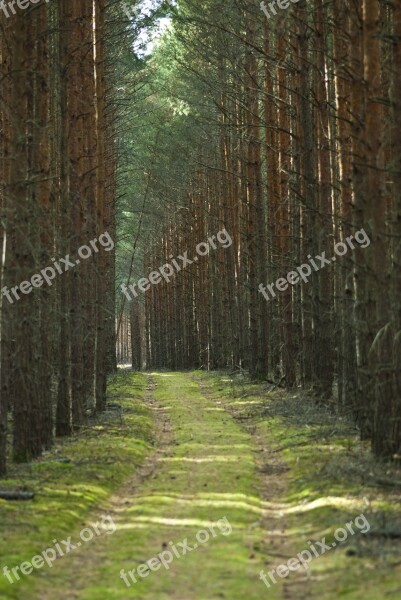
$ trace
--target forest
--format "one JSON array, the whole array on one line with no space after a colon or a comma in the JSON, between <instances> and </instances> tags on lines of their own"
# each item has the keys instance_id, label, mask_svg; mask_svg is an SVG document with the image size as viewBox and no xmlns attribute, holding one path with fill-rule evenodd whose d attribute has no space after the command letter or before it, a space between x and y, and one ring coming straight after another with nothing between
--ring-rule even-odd
<instances>
[{"instance_id":1,"label":"forest","mask_svg":"<svg viewBox=\"0 0 401 600\"><path fill-rule=\"evenodd\" d=\"M121 600L209 600L342 598L372 600L401 597L401 42L401 0L73 0L1 0L0 17L0 599Z\"/></svg>"}]
</instances>

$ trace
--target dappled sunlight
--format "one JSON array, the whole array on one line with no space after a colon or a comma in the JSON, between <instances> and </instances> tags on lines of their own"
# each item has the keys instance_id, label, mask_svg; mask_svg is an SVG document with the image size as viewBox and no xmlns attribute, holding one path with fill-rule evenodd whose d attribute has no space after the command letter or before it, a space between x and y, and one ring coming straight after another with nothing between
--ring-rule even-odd
<instances>
[{"instance_id":1,"label":"dappled sunlight","mask_svg":"<svg viewBox=\"0 0 401 600\"><path fill-rule=\"evenodd\" d=\"M301 504L289 507L282 512L285 514L308 512L317 508L328 507L352 509L360 510L372 504L371 502L364 498L360 498L356 497L352 498L348 497L340 497L329 496L325 497L322 497L310 502L304 502Z\"/></svg>"},{"instance_id":2,"label":"dappled sunlight","mask_svg":"<svg viewBox=\"0 0 401 600\"><path fill-rule=\"evenodd\" d=\"M237 461L246 462L253 462L251 458L240 456L222 455L224 456L212 455L214 456L196 458L182 457L177 456L173 457L161 457L156 460L163 462L180 462L201 463L224 462L239 462Z\"/></svg>"},{"instance_id":3,"label":"dappled sunlight","mask_svg":"<svg viewBox=\"0 0 401 600\"><path fill-rule=\"evenodd\" d=\"M151 375L153 377L160 377L165 378L169 377L170 378L174 377L174 373L170 373L156 372L152 372Z\"/></svg>"},{"instance_id":4,"label":"dappled sunlight","mask_svg":"<svg viewBox=\"0 0 401 600\"><path fill-rule=\"evenodd\" d=\"M217 527L217 521L213 521L196 519L178 519L151 517L139 517L134 519L120 522L118 528L120 532L139 529L142 530L149 530L158 526L165 529L178 528L187 529L191 527L195 530L202 528L213 527ZM276 530L263 529L263 534L270 537L285 538L289 535L285 529ZM233 529L233 534L244 531L249 530L249 524L234 522L230 519L230 523ZM226 549L229 551L229 547Z\"/></svg>"},{"instance_id":5,"label":"dappled sunlight","mask_svg":"<svg viewBox=\"0 0 401 600\"><path fill-rule=\"evenodd\" d=\"M171 518L163 517L141 516L126 519L124 523L119 522L119 530L133 529L138 527L143 528L143 524L152 525L158 525L170 528L171 527L179 527L186 528L191 527L195 528L218 527L218 521L204 519L188 518ZM244 529L247 525L236 522L235 523L230 521L233 530Z\"/></svg>"},{"instance_id":6,"label":"dappled sunlight","mask_svg":"<svg viewBox=\"0 0 401 600\"><path fill-rule=\"evenodd\" d=\"M249 444L207 444L207 450L221 450L226 449L228 450L245 449L251 452L253 447ZM180 448L185 448L197 450L198 449L205 449L205 444L198 442L191 443L184 443L180 444Z\"/></svg>"},{"instance_id":7,"label":"dappled sunlight","mask_svg":"<svg viewBox=\"0 0 401 600\"><path fill-rule=\"evenodd\" d=\"M266 402L263 400L251 400L247 401L243 400L238 400L230 402L230 405L258 405L263 404Z\"/></svg>"},{"instance_id":8,"label":"dappled sunlight","mask_svg":"<svg viewBox=\"0 0 401 600\"><path fill-rule=\"evenodd\" d=\"M230 502L234 504L253 506L270 509L279 509L288 507L288 504L275 502L264 501L257 497L240 493L232 493L200 492L197 494L182 494L171 492L167 494L155 494L144 496L137 496L136 499L141 501L148 501L152 502L155 499L168 501L170 499L177 501L181 501L185 502L190 501L204 501L213 502Z\"/></svg>"},{"instance_id":9,"label":"dappled sunlight","mask_svg":"<svg viewBox=\"0 0 401 600\"><path fill-rule=\"evenodd\" d=\"M360 511L366 508L366 501L359 498L329 497L323 497L311 502L305 502L294 504L264 501L255 497L247 496L243 494L208 493L201 493L194 495L183 495L171 493L167 494L158 494L143 496L137 496L130 510L135 510L138 503L144 510L144 506L170 506L175 504L195 508L209 507L242 510L265 517L279 519L286 515L306 513L320 508L329 507L354 511Z\"/></svg>"}]
</instances>

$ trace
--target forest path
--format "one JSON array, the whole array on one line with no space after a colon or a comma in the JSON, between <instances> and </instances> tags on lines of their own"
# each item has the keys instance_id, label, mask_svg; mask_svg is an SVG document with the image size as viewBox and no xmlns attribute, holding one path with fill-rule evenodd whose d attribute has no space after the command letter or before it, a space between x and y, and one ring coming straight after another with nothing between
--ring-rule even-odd
<instances>
[{"instance_id":1,"label":"forest path","mask_svg":"<svg viewBox=\"0 0 401 600\"><path fill-rule=\"evenodd\" d=\"M36 590L35 598L47 600L126 600L133 598L160 600L259 600L264 597L294 599L310 598L304 570L292 574L286 579L278 579L277 584L267 589L259 577L260 569L268 570L265 547L276 565L297 554L290 546L279 499L287 485L276 454L272 454L270 475L258 465L262 453L257 434L248 431L225 409L224 402L198 383L189 373L159 373L149 376L146 400L152 408L156 430L157 448L146 464L103 508L93 519L102 514L111 514L117 528L113 535L103 535L57 561ZM136 584L130 577L129 572L163 551L168 568L161 566L157 572L146 569L144 579L135 572ZM119 576L123 568L126 582ZM172 543L179 557L174 556Z\"/></svg>"}]
</instances>

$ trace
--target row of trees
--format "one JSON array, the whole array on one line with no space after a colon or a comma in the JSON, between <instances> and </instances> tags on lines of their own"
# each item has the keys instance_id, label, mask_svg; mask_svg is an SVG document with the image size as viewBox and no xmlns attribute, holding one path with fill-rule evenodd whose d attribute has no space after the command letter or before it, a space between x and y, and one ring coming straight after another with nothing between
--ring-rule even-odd
<instances>
[{"instance_id":1,"label":"row of trees","mask_svg":"<svg viewBox=\"0 0 401 600\"><path fill-rule=\"evenodd\" d=\"M39 3L6 18L3 12L0 16L1 95L0 100L0 196L1 218L0 233L1 261L0 338L1 360L0 435L0 474L5 472L7 429L15 461L28 461L49 447L55 434L65 436L84 422L88 409L101 410L105 405L106 374L115 368L114 289L114 253L99 246L99 251L66 272L57 272L49 287L46 283L18 300L8 291L53 264L54 260L69 255L73 263L78 259L78 249L106 232L115 240L116 122L111 67L116 57L112 35L121 30L121 13L113 6L106 8L104 0L75 0L71 2Z\"/></svg>"},{"instance_id":2,"label":"row of trees","mask_svg":"<svg viewBox=\"0 0 401 600\"><path fill-rule=\"evenodd\" d=\"M167 282L156 285L132 303L133 340L139 323L144 322L141 348L148 367L191 368L244 368L257 378L275 378L291 388L299 384L311 387L323 403L335 393L338 405L356 417L363 438L371 438L376 454L390 457L401 451L400 293L401 225L399 182L401 174L401 102L399 96L401 72L401 4L397 3L302 0L268 20L255 0L243 0L232 3L181 0L174 14L172 30L166 34L141 75L145 92L142 104L147 137L139 140L138 162L147 172L134 183L156 214L158 223L140 214L128 219L132 231L142 231L140 251L136 250L132 280L139 279L185 251L193 258L196 245L225 226L233 239L233 247L210 253ZM322 251L332 257L334 245L364 228L372 242L367 248L358 247L311 277L309 282L289 287L268 302L259 291L259 284L271 283ZM120 262L127 267L128 254Z\"/></svg>"}]
</instances>

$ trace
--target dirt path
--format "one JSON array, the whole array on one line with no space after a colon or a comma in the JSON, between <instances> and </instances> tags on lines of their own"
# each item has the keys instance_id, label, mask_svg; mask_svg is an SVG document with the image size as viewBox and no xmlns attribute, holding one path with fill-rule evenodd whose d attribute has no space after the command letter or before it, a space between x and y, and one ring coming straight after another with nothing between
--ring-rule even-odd
<instances>
[{"instance_id":1,"label":"dirt path","mask_svg":"<svg viewBox=\"0 0 401 600\"><path fill-rule=\"evenodd\" d=\"M152 408L157 435L157 447L143 468L93 516L93 522L106 513L111 516L117 528L115 533L97 538L56 562L52 569L47 569L34 598L64 600L119 600L133 598L160 600L214 600L225 598L232 600L259 600L264 597L301 599L308 597L298 574L288 582L281 580L268 590L259 578L259 570L271 568L266 564L266 547L279 564L295 554L290 547L281 504L277 501L285 487L285 473L276 454L267 464L261 441L241 424L225 409L224 404L186 374L163 373L149 377L146 400ZM137 567L163 551L165 566L153 561L154 572L148 568L142 569L143 578L137 574Z\"/></svg>"}]
</instances>

